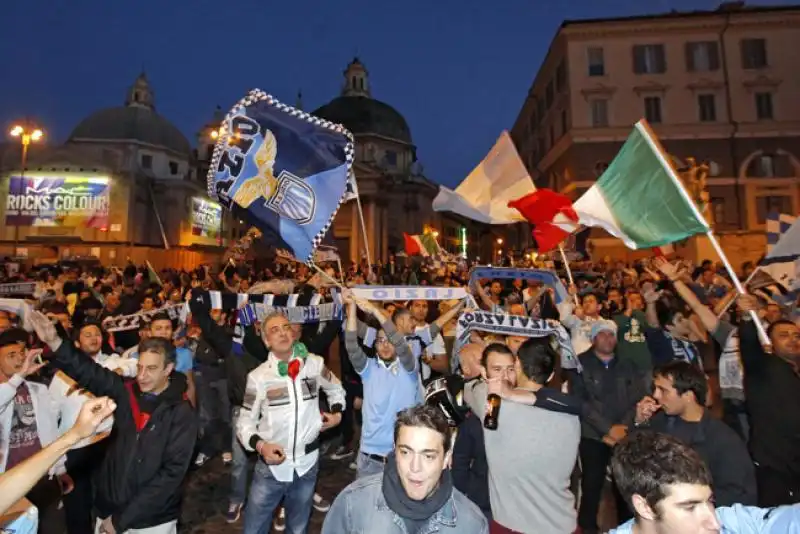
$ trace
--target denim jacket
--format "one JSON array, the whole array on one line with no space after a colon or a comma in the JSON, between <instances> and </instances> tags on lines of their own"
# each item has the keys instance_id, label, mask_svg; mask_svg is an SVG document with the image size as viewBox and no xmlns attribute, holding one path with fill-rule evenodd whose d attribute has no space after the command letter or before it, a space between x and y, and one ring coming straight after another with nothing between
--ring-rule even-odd
<instances>
[{"instance_id":1,"label":"denim jacket","mask_svg":"<svg viewBox=\"0 0 800 534\"><path fill-rule=\"evenodd\" d=\"M408 534L403 519L390 509L383 496L382 485L383 474L379 474L357 480L344 489L336 498L324 521L322 534ZM441 509L432 515L419 534L442 533L479 534L488 534L488 522L478 507L470 501L454 487L452 495Z\"/></svg>"}]
</instances>

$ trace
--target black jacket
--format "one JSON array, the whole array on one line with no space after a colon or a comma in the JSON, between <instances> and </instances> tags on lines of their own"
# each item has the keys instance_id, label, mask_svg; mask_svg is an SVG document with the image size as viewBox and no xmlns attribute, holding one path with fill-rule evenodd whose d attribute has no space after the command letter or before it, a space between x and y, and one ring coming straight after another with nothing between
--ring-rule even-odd
<instances>
[{"instance_id":1,"label":"black jacket","mask_svg":"<svg viewBox=\"0 0 800 534\"><path fill-rule=\"evenodd\" d=\"M135 382L129 382L80 354L69 342L64 341L54 354L54 363L80 385L97 396L109 396L116 404L115 419L106 454L95 476L95 504L99 518L111 517L117 532L151 527L175 520L179 517L183 481L197 440L198 426L195 414L185 397L186 381L184 375L173 371L168 388L156 397L144 397ZM140 407L151 415L142 430L138 432L131 401L132 393Z\"/></svg>"},{"instance_id":2,"label":"black jacket","mask_svg":"<svg viewBox=\"0 0 800 534\"><path fill-rule=\"evenodd\" d=\"M570 372L570 386L573 393L582 400L583 406L581 412L581 434L583 438L599 440L608 433L612 425L618 424L631 425L635 416L636 403L647 394L647 379L632 361L615 357L606 368L595 354L593 348L577 356L583 368L583 373Z\"/></svg>"},{"instance_id":3,"label":"black jacket","mask_svg":"<svg viewBox=\"0 0 800 534\"><path fill-rule=\"evenodd\" d=\"M790 363L777 356L765 353L761 344L753 320L742 321L739 329L741 358L744 369L744 383L746 395L746 406L750 417L751 433L749 444L754 461L760 465L785 474L800 481L800 412L796 409L800 404L800 376Z\"/></svg>"},{"instance_id":4,"label":"black jacket","mask_svg":"<svg viewBox=\"0 0 800 534\"><path fill-rule=\"evenodd\" d=\"M469 410L464 421L459 425L453 450L452 467L452 477L454 486L465 495L483 511L487 518L491 518L491 510L488 483L488 467L485 450L482 420Z\"/></svg>"},{"instance_id":5,"label":"black jacket","mask_svg":"<svg viewBox=\"0 0 800 534\"><path fill-rule=\"evenodd\" d=\"M729 506L736 504L755 506L757 502L757 495L754 465L744 443L734 430L720 420L714 418L707 411L699 423L692 425L684 423L676 417L667 415L660 411L651 418L646 425L639 427L674 436L691 446L702 458L708 466L712 475L714 496L717 506Z\"/></svg>"}]
</instances>

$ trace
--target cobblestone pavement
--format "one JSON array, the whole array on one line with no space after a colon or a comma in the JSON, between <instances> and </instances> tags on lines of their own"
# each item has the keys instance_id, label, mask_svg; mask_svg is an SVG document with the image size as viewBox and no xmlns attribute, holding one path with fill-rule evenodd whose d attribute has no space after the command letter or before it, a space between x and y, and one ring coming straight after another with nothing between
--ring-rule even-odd
<instances>
[{"instance_id":1,"label":"cobblestone pavement","mask_svg":"<svg viewBox=\"0 0 800 534\"><path fill-rule=\"evenodd\" d=\"M243 518L233 525L227 523L224 516L228 505L229 468L224 465L218 457L206 463L202 468L190 472L184 497L179 533L184 534L241 534ZM336 461L322 459L317 489L318 493L331 502L336 495L354 479L356 472L348 468L351 459ZM313 510L309 534L320 534L325 514Z\"/></svg>"}]
</instances>

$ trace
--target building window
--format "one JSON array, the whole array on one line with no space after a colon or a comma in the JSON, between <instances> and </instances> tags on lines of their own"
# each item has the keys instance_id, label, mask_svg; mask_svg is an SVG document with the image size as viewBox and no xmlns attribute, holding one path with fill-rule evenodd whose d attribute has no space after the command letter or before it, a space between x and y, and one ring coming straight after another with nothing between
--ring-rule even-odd
<instances>
[{"instance_id":1,"label":"building window","mask_svg":"<svg viewBox=\"0 0 800 534\"><path fill-rule=\"evenodd\" d=\"M546 85L545 98L545 105L548 110L550 108L554 100L554 85L552 80Z\"/></svg>"},{"instance_id":2,"label":"building window","mask_svg":"<svg viewBox=\"0 0 800 534\"><path fill-rule=\"evenodd\" d=\"M653 44L649 45L635 45L633 49L634 73L639 74L660 74L666 72L666 62L664 45L660 44Z\"/></svg>"},{"instance_id":3,"label":"building window","mask_svg":"<svg viewBox=\"0 0 800 534\"><path fill-rule=\"evenodd\" d=\"M773 119L773 110L772 93L756 93L755 95L756 115L758 120L769 120Z\"/></svg>"},{"instance_id":4,"label":"building window","mask_svg":"<svg viewBox=\"0 0 800 534\"><path fill-rule=\"evenodd\" d=\"M661 97L652 96L650 97L644 97L644 103L645 117L648 122L652 124L657 124L662 122Z\"/></svg>"},{"instance_id":5,"label":"building window","mask_svg":"<svg viewBox=\"0 0 800 534\"><path fill-rule=\"evenodd\" d=\"M761 155L755 159L751 174L756 177L775 177L775 161L773 156L769 155Z\"/></svg>"},{"instance_id":6,"label":"building window","mask_svg":"<svg viewBox=\"0 0 800 534\"><path fill-rule=\"evenodd\" d=\"M590 101L591 109L591 121L592 127L607 127L609 123L608 118L608 100L604 99L596 99Z\"/></svg>"},{"instance_id":7,"label":"building window","mask_svg":"<svg viewBox=\"0 0 800 534\"><path fill-rule=\"evenodd\" d=\"M141 164L142 168L147 169L152 169L152 165L153 161L152 155L144 154L141 157Z\"/></svg>"},{"instance_id":8,"label":"building window","mask_svg":"<svg viewBox=\"0 0 800 534\"><path fill-rule=\"evenodd\" d=\"M725 206L725 199L720 197L712 197L710 200L712 211L713 218L715 223L723 223L727 222L725 218L726 217Z\"/></svg>"},{"instance_id":9,"label":"building window","mask_svg":"<svg viewBox=\"0 0 800 534\"><path fill-rule=\"evenodd\" d=\"M554 126L551 124L549 128L549 140L548 149L554 145L556 139L555 135Z\"/></svg>"},{"instance_id":10,"label":"building window","mask_svg":"<svg viewBox=\"0 0 800 534\"><path fill-rule=\"evenodd\" d=\"M567 133L568 129L568 115L566 110L562 110L561 115L561 134L564 135Z\"/></svg>"},{"instance_id":11,"label":"building window","mask_svg":"<svg viewBox=\"0 0 800 534\"><path fill-rule=\"evenodd\" d=\"M698 104L699 120L702 122L713 122L717 120L716 116L715 95L711 94L702 94L698 96Z\"/></svg>"},{"instance_id":12,"label":"building window","mask_svg":"<svg viewBox=\"0 0 800 534\"><path fill-rule=\"evenodd\" d=\"M171 161L170 160L169 165L170 173L173 175L177 175L179 167L177 162Z\"/></svg>"},{"instance_id":13,"label":"building window","mask_svg":"<svg viewBox=\"0 0 800 534\"><path fill-rule=\"evenodd\" d=\"M762 196L756 198L757 213L758 223L761 224L765 223L767 216L771 213L787 214L792 213L792 204L790 196Z\"/></svg>"},{"instance_id":14,"label":"building window","mask_svg":"<svg viewBox=\"0 0 800 534\"><path fill-rule=\"evenodd\" d=\"M537 112L538 120L541 121L544 119L545 115L545 104L544 100L540 98L540 99L537 100Z\"/></svg>"},{"instance_id":15,"label":"building window","mask_svg":"<svg viewBox=\"0 0 800 534\"><path fill-rule=\"evenodd\" d=\"M387 150L384 155L384 161L387 165L392 166L396 166L397 164L397 154L395 151Z\"/></svg>"},{"instance_id":16,"label":"building window","mask_svg":"<svg viewBox=\"0 0 800 534\"><path fill-rule=\"evenodd\" d=\"M588 76L605 76L604 61L604 52L602 47L589 47L587 51L588 59Z\"/></svg>"},{"instance_id":17,"label":"building window","mask_svg":"<svg viewBox=\"0 0 800 534\"><path fill-rule=\"evenodd\" d=\"M767 56L766 43L765 39L743 39L741 42L742 68L746 69L758 69L768 67L768 60Z\"/></svg>"},{"instance_id":18,"label":"building window","mask_svg":"<svg viewBox=\"0 0 800 534\"><path fill-rule=\"evenodd\" d=\"M559 64L556 70L555 81L556 87L556 91L560 92L565 89L566 85L566 80L567 76L566 71L566 65L563 59Z\"/></svg>"},{"instance_id":19,"label":"building window","mask_svg":"<svg viewBox=\"0 0 800 534\"><path fill-rule=\"evenodd\" d=\"M720 66L718 44L712 40L705 42L690 42L685 45L687 70L691 72L706 72L719 70Z\"/></svg>"}]
</instances>

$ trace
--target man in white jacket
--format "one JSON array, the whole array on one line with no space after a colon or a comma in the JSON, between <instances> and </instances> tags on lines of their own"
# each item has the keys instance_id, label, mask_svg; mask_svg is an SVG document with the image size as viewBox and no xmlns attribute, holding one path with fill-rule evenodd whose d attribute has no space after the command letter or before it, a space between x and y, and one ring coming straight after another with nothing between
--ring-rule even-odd
<instances>
[{"instance_id":1,"label":"man in white jacket","mask_svg":"<svg viewBox=\"0 0 800 534\"><path fill-rule=\"evenodd\" d=\"M113 417L109 417L99 426L95 435L76 444L67 454L66 469L74 484L74 490L63 498L68 534L82 534L94 531L94 523L92 519L93 491L91 476L105 453L106 444L102 440L107 437L113 425ZM116 372L125 378L134 378L137 373L137 359L123 358L115 354L107 355L102 352L103 332L99 322L84 322L75 333L74 345L87 356L103 367ZM56 404L61 407L61 416L59 426L59 434L66 432L74 425L82 407L94 395L80 388L73 379L60 370L54 376L49 387L50 393Z\"/></svg>"},{"instance_id":2,"label":"man in white jacket","mask_svg":"<svg viewBox=\"0 0 800 534\"><path fill-rule=\"evenodd\" d=\"M0 334L0 472L5 472L32 456L57 439L59 435L58 422L60 407L50 394L46 386L26 379L44 366L35 362L38 353L27 350L26 343L29 334L19 329L11 329ZM58 509L62 494L71 491L73 484L65 469L65 459L63 456L50 470L49 476L42 478L27 495L28 500L39 509L39 533L63 532L63 512Z\"/></svg>"},{"instance_id":3,"label":"man in white jacket","mask_svg":"<svg viewBox=\"0 0 800 534\"><path fill-rule=\"evenodd\" d=\"M308 353L304 345L295 342L292 326L284 316L276 313L266 317L262 323L262 339L270 352L266 361L248 374L243 406L236 423L237 436L247 451L257 451L259 456L245 511L244 534L256 534L267 531L275 509L283 498L286 512L286 529L289 534L305 534L309 521L319 466L319 432L339 424L345 404L344 391L337 377L331 373L320 356ZM320 413L318 395L320 387L327 393L331 413Z\"/></svg>"}]
</instances>

